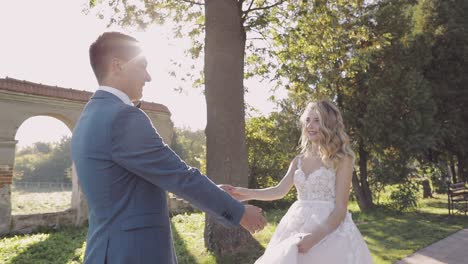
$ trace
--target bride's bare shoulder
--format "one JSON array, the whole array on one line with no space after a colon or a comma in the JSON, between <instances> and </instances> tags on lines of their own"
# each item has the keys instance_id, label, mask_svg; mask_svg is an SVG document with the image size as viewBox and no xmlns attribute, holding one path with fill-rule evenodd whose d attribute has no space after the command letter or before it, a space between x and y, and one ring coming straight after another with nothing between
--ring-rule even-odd
<instances>
[{"instance_id":1,"label":"bride's bare shoulder","mask_svg":"<svg viewBox=\"0 0 468 264\"><path fill-rule=\"evenodd\" d=\"M336 170L337 172L344 171L346 172L351 171L351 173L354 169L354 158L350 156L346 156L341 159L340 160L337 166Z\"/></svg>"},{"instance_id":2,"label":"bride's bare shoulder","mask_svg":"<svg viewBox=\"0 0 468 264\"><path fill-rule=\"evenodd\" d=\"M297 165L303 158L303 154L300 154L296 156L292 159L291 164L293 165Z\"/></svg>"}]
</instances>

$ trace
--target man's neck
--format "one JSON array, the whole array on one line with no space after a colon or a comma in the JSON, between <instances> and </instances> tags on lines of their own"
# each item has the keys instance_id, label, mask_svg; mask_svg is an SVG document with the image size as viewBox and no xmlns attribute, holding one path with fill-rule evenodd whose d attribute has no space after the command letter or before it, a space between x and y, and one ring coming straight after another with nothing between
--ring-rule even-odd
<instances>
[{"instance_id":1,"label":"man's neck","mask_svg":"<svg viewBox=\"0 0 468 264\"><path fill-rule=\"evenodd\" d=\"M117 97L124 103L130 105L134 105L126 93L116 88L106 85L100 85L99 90L102 90L110 93Z\"/></svg>"},{"instance_id":2,"label":"man's neck","mask_svg":"<svg viewBox=\"0 0 468 264\"><path fill-rule=\"evenodd\" d=\"M122 92L133 102L133 101L130 97L126 91L119 83L114 81L114 82L110 80L107 80L102 82L98 85L103 86L105 86L113 88L118 90Z\"/></svg>"}]
</instances>

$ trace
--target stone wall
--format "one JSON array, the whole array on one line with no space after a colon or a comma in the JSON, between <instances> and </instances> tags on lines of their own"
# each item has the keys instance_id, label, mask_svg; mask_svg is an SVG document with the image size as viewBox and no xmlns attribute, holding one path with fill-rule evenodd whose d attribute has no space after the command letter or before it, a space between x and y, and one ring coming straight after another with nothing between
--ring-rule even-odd
<instances>
[{"instance_id":1,"label":"stone wall","mask_svg":"<svg viewBox=\"0 0 468 264\"><path fill-rule=\"evenodd\" d=\"M0 188L1 188L7 184L12 184L13 172L13 168L12 166L4 165L2 166L0 166Z\"/></svg>"},{"instance_id":2,"label":"stone wall","mask_svg":"<svg viewBox=\"0 0 468 264\"><path fill-rule=\"evenodd\" d=\"M34 231L41 227L50 228L57 228L67 226L77 226L76 219L79 218L77 210L71 208L65 211L39 214L21 215L12 215L10 223L8 228L8 232L3 234L26 234ZM172 194L169 194L168 201L168 205L171 215L194 211L193 207L187 202L185 200L178 198ZM0 194L0 203L3 201Z\"/></svg>"},{"instance_id":3,"label":"stone wall","mask_svg":"<svg viewBox=\"0 0 468 264\"><path fill-rule=\"evenodd\" d=\"M168 207L171 215L181 214L182 213L188 212L192 212L195 210L194 209L191 204L184 200L175 196L176 195L174 195L170 193L168 195Z\"/></svg>"},{"instance_id":4,"label":"stone wall","mask_svg":"<svg viewBox=\"0 0 468 264\"><path fill-rule=\"evenodd\" d=\"M11 192L10 185L8 184L1 187L0 188L0 236L9 232L11 223Z\"/></svg>"},{"instance_id":5,"label":"stone wall","mask_svg":"<svg viewBox=\"0 0 468 264\"><path fill-rule=\"evenodd\" d=\"M76 218L76 210L70 209L60 212L46 213L42 214L20 215L13 215L12 218L11 225L10 234L23 234L30 233L39 227L56 228L63 226L72 226L75 218Z\"/></svg>"}]
</instances>

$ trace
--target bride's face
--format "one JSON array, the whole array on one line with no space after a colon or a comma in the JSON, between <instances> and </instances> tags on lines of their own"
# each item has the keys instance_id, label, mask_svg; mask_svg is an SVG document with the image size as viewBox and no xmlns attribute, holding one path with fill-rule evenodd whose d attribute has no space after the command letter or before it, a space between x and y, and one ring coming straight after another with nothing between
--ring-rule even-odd
<instances>
[{"instance_id":1,"label":"bride's face","mask_svg":"<svg viewBox=\"0 0 468 264\"><path fill-rule=\"evenodd\" d=\"M314 142L318 142L319 137L318 132L319 134L320 122L319 117L316 111L310 111L306 119L305 127L307 135L310 141Z\"/></svg>"}]
</instances>

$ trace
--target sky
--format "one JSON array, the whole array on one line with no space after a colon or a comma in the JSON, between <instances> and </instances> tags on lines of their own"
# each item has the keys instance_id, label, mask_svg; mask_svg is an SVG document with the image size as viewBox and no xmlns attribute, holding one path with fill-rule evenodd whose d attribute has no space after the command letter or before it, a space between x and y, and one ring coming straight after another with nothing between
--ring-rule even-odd
<instances>
[{"instance_id":1,"label":"sky","mask_svg":"<svg viewBox=\"0 0 468 264\"><path fill-rule=\"evenodd\" d=\"M89 46L102 32L107 31L106 22L99 19L93 14L86 14L82 11L88 1L84 0L65 1L61 0L0 0L0 27L1 31L0 52L0 78L7 77L80 90L95 91L97 84L89 63L88 50ZM191 83L186 83L175 77L170 76L169 71L175 69L171 63L171 59L186 65L192 62L184 56L184 51L191 43L186 39L175 39L167 25L156 25L149 28L147 32L128 32L141 42L149 63L148 70L153 80L145 86L142 100L164 104L170 109L175 126L188 128L193 130L206 128L206 104L201 88L197 89L191 87ZM18 130L16 138L20 147L28 145L38 141L49 142L57 141L64 136L71 135L71 131L61 122L51 117L34 117L25 121ZM244 84L249 87L249 91L245 96L246 103L259 110L259 114L267 114L276 109L275 104L267 99L271 94L272 83L255 80L246 80ZM283 90L275 96L280 98L286 94ZM173 90L179 87L185 88L180 93ZM113 28L124 33L127 29ZM185 74L181 69L180 75Z\"/></svg>"}]
</instances>

